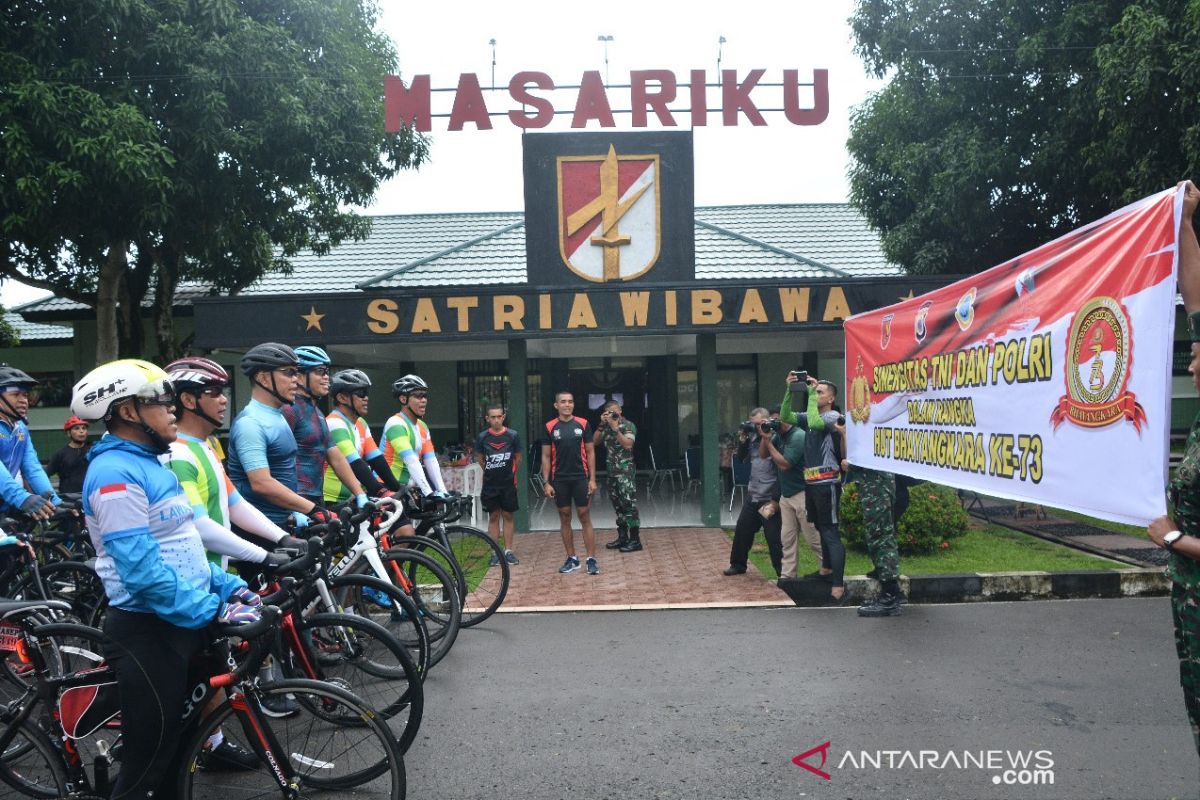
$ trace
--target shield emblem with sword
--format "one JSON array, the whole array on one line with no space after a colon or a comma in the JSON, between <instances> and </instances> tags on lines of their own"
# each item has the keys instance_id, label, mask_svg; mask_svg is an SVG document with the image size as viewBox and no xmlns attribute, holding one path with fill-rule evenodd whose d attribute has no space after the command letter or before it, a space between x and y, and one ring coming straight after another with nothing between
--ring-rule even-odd
<instances>
[{"instance_id":1,"label":"shield emblem with sword","mask_svg":"<svg viewBox=\"0 0 1200 800\"><path fill-rule=\"evenodd\" d=\"M656 155L617 155L611 144L606 156L562 156L557 159L559 244L562 258L569 269L584 279L595 282L628 281L642 276L655 265L661 249L660 192L659 179L660 157Z\"/></svg>"}]
</instances>

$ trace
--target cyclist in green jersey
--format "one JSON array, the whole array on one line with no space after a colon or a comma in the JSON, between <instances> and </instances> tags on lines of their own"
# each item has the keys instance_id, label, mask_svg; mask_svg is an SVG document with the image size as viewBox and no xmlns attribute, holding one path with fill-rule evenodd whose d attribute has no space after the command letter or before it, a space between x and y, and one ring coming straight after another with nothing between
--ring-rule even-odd
<instances>
[{"instance_id":1,"label":"cyclist in green jersey","mask_svg":"<svg viewBox=\"0 0 1200 800\"><path fill-rule=\"evenodd\" d=\"M448 497L428 426L423 420L428 404L429 387L418 375L408 374L393 382L393 393L400 405L400 411L388 419L384 427L385 457L393 474L402 486L415 486L424 495L439 501ZM415 530L407 517L402 517L396 531L401 535L411 535Z\"/></svg>"},{"instance_id":2,"label":"cyclist in green jersey","mask_svg":"<svg viewBox=\"0 0 1200 800\"><path fill-rule=\"evenodd\" d=\"M356 465L355 472L367 493L373 496L389 495L400 490L401 486L391 470L381 450L375 442L365 417L368 412L371 381L365 373L357 369L345 369L333 375L330 385L331 412L326 419L332 442L352 464ZM334 470L326 467L323 488L325 502L338 506L350 500L353 496Z\"/></svg>"}]
</instances>

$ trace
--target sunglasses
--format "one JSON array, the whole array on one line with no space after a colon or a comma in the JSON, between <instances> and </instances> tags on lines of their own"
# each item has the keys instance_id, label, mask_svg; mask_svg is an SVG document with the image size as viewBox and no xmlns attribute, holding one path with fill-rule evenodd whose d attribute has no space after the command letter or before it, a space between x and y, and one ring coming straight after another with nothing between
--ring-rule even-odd
<instances>
[{"instance_id":1,"label":"sunglasses","mask_svg":"<svg viewBox=\"0 0 1200 800\"><path fill-rule=\"evenodd\" d=\"M325 377L330 375L330 369L327 367L316 367L309 370L308 369L308 373L321 377Z\"/></svg>"},{"instance_id":2,"label":"sunglasses","mask_svg":"<svg viewBox=\"0 0 1200 800\"><path fill-rule=\"evenodd\" d=\"M288 378L296 378L300 373L299 369L295 367L282 367L275 370L277 372Z\"/></svg>"},{"instance_id":3,"label":"sunglasses","mask_svg":"<svg viewBox=\"0 0 1200 800\"><path fill-rule=\"evenodd\" d=\"M160 394L148 398L139 396L138 401L141 405L148 406L155 406L170 407L176 405L176 398L174 394Z\"/></svg>"},{"instance_id":4,"label":"sunglasses","mask_svg":"<svg viewBox=\"0 0 1200 800\"><path fill-rule=\"evenodd\" d=\"M428 398L428 393L424 392L420 392L416 393L412 393L409 397L412 399L420 400Z\"/></svg>"},{"instance_id":5,"label":"sunglasses","mask_svg":"<svg viewBox=\"0 0 1200 800\"><path fill-rule=\"evenodd\" d=\"M210 386L201 390L200 395L211 398L228 397L228 387L224 386Z\"/></svg>"},{"instance_id":6,"label":"sunglasses","mask_svg":"<svg viewBox=\"0 0 1200 800\"><path fill-rule=\"evenodd\" d=\"M139 391L136 399L141 405L160 406L175 406L176 398L175 388L170 380L164 378L147 385Z\"/></svg>"},{"instance_id":7,"label":"sunglasses","mask_svg":"<svg viewBox=\"0 0 1200 800\"><path fill-rule=\"evenodd\" d=\"M357 390L352 392L352 396L356 398L363 399L369 398L369 390Z\"/></svg>"}]
</instances>

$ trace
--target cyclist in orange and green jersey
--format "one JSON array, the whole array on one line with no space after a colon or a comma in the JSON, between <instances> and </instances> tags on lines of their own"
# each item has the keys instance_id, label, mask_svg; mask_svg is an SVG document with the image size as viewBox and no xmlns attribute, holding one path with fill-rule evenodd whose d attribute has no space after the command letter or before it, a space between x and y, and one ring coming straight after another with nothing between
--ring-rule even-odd
<instances>
[{"instance_id":1,"label":"cyclist in orange and green jersey","mask_svg":"<svg viewBox=\"0 0 1200 800\"><path fill-rule=\"evenodd\" d=\"M334 374L330 386L330 394L333 410L326 418L332 442L350 462L364 465L368 470L356 469L356 473L368 495L377 496L387 490L394 493L401 488L382 452L373 438L365 418L369 405L370 378L358 369L346 369ZM332 468L327 467L324 476L323 491L325 502L339 506L354 497Z\"/></svg>"},{"instance_id":2,"label":"cyclist in orange and green jersey","mask_svg":"<svg viewBox=\"0 0 1200 800\"><path fill-rule=\"evenodd\" d=\"M393 392L400 404L400 411L388 419L384 428L384 455L392 473L401 486L416 486L423 495L441 498L447 497L445 486L429 429L423 420L428 404L428 385L418 376L410 374L402 377L393 383ZM409 535L415 531L406 516L397 530L401 535Z\"/></svg>"}]
</instances>

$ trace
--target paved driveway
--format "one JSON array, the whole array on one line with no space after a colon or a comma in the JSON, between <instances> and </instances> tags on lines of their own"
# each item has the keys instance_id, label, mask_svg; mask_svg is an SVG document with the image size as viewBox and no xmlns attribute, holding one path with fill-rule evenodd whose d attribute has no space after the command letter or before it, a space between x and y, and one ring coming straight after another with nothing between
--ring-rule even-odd
<instances>
[{"instance_id":1,"label":"paved driveway","mask_svg":"<svg viewBox=\"0 0 1200 800\"><path fill-rule=\"evenodd\" d=\"M407 759L410 798L495 798L788 798L1073 798L1160 798L1197 796L1198 763L1178 689L1167 600L1159 598L909 607L899 619L860 620L851 609L732 609L499 615L476 630L468 630L428 679L425 724ZM792 764L792 758L827 743L805 760L831 779ZM1027 773L1011 766L1028 758Z\"/></svg>"}]
</instances>

